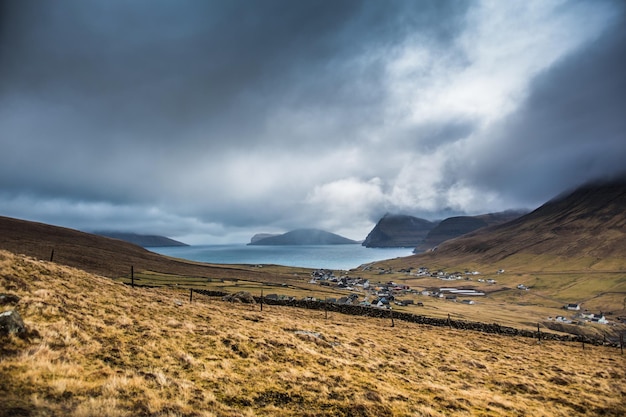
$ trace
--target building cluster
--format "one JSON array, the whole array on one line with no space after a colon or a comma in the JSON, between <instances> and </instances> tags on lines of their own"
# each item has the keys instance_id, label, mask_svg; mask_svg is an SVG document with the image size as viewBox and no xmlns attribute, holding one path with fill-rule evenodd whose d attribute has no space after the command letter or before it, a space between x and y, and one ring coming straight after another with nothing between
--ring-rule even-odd
<instances>
[{"instance_id":1,"label":"building cluster","mask_svg":"<svg viewBox=\"0 0 626 417\"><path fill-rule=\"evenodd\" d=\"M561 323L570 324L581 324L588 323L605 324L609 324L609 322L606 318L604 313L601 312L597 314L584 310L580 313L581 305L576 303L569 303L563 306L565 310L577 312L571 318L567 318L563 316L558 316L553 319L552 317L549 317L548 320L553 320Z\"/></svg>"},{"instance_id":2,"label":"building cluster","mask_svg":"<svg viewBox=\"0 0 626 417\"><path fill-rule=\"evenodd\" d=\"M480 275L480 271L472 271L466 270L463 272L456 271L451 273L448 273L442 270L431 271L426 267L420 267L414 270L405 271L412 275L420 277L431 277L449 281L460 280L472 280L472 276Z\"/></svg>"},{"instance_id":3,"label":"building cluster","mask_svg":"<svg viewBox=\"0 0 626 417\"><path fill-rule=\"evenodd\" d=\"M428 296L471 305L475 304L475 300L468 299L477 296L485 296L484 292L471 289L461 289L448 287L440 288L433 288L422 291L411 289L408 285L391 281L384 283L373 285L369 280L358 277L342 276L336 276L331 270L321 269L312 272L310 283L325 286L332 286L343 289L362 293L362 299L353 293L350 297L332 298L321 300L335 303L389 308L393 305L404 306L411 305L424 306L421 302L416 302L407 295L417 295ZM446 280L455 280L460 279L464 276L481 274L478 271L448 274L443 271L431 272L425 266L413 271L404 271L416 275L426 275Z\"/></svg>"}]
</instances>

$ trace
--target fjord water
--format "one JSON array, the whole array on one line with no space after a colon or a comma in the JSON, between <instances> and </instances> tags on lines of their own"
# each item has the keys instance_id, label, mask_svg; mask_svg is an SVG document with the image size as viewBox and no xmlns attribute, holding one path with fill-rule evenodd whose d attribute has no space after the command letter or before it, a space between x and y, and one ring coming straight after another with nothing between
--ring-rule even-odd
<instances>
[{"instance_id":1,"label":"fjord water","mask_svg":"<svg viewBox=\"0 0 626 417\"><path fill-rule=\"evenodd\" d=\"M227 245L205 245L178 247L164 247L148 248L154 252L169 256L201 262L224 264L271 264L310 268L323 268L337 270L348 270L370 262L412 255L413 248L367 248L359 244L329 245L296 245L274 246L248 246L244 244L231 244Z\"/></svg>"}]
</instances>

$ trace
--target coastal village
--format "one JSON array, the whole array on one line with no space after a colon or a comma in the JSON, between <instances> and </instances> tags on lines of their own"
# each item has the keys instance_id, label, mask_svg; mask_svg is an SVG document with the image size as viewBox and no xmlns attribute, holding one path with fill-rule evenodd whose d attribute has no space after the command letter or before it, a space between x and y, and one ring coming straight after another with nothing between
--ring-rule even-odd
<instances>
[{"instance_id":1,"label":"coastal village","mask_svg":"<svg viewBox=\"0 0 626 417\"><path fill-rule=\"evenodd\" d=\"M442 285L423 288L413 288L408 285L390 280L383 280L376 282L357 276L352 276L344 270L339 273L329 269L319 269L312 271L309 283L346 291L346 295L341 297L327 297L323 299L310 296L305 297L305 301L314 301L345 305L355 305L385 309L408 306L424 307L424 301L429 297L470 306L480 303L481 298L488 296L488 291L475 289L476 285L468 284L474 282L482 286L494 286L499 283L495 278L483 278L481 272L468 270L449 273L441 270L433 271L426 267L404 269L397 271L404 274L409 278L433 278L442 281ZM583 324L587 323L602 324L611 324L603 312L587 312L580 303L568 303L563 306L564 313L555 317L546 317L547 321L552 321L565 324ZM268 294L263 297L267 300L294 300L294 297L277 294ZM531 291L531 287L520 283L514 288L519 291ZM380 269L375 272L381 275L392 274L396 271ZM362 270L371 272L371 266L365 265ZM495 275L505 274L505 270L499 269ZM459 282L454 287L451 282Z\"/></svg>"}]
</instances>

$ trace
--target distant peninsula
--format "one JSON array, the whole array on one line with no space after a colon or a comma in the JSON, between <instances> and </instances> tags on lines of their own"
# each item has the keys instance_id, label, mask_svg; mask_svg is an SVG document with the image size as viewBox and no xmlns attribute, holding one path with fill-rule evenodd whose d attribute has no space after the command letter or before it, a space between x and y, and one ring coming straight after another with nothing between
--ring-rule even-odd
<instances>
[{"instance_id":1,"label":"distant peninsula","mask_svg":"<svg viewBox=\"0 0 626 417\"><path fill-rule=\"evenodd\" d=\"M270 235L267 237L258 238L263 235L258 234L253 237L248 245L327 245L350 244L358 244L359 242L346 238L336 234L317 229L298 229L279 235Z\"/></svg>"},{"instance_id":2,"label":"distant peninsula","mask_svg":"<svg viewBox=\"0 0 626 417\"><path fill-rule=\"evenodd\" d=\"M121 240L146 248L155 247L189 246L189 245L163 236L155 235L147 235L124 232L106 231L97 231L93 233L98 235Z\"/></svg>"}]
</instances>

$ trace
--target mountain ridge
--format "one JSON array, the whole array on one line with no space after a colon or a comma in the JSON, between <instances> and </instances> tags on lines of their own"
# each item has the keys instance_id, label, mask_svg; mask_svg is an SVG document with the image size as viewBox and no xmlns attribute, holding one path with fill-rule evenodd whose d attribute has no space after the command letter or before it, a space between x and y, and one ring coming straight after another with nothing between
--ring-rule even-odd
<instances>
[{"instance_id":1,"label":"mountain ridge","mask_svg":"<svg viewBox=\"0 0 626 417\"><path fill-rule=\"evenodd\" d=\"M452 265L471 264L522 264L541 259L544 268L552 264L574 264L595 269L626 269L626 178L611 181L591 183L561 194L550 200L535 210L509 222L480 229L457 238L442 243L434 250L406 258L407 263L414 264L427 262Z\"/></svg>"},{"instance_id":2,"label":"mountain ridge","mask_svg":"<svg viewBox=\"0 0 626 417\"><path fill-rule=\"evenodd\" d=\"M431 230L428 233L424 241L416 247L415 253L417 253L429 250L437 246L443 242L472 232L481 228L504 223L515 219L527 213L527 211L517 210L508 210L503 212L491 213L473 216L458 216L446 218Z\"/></svg>"}]
</instances>

